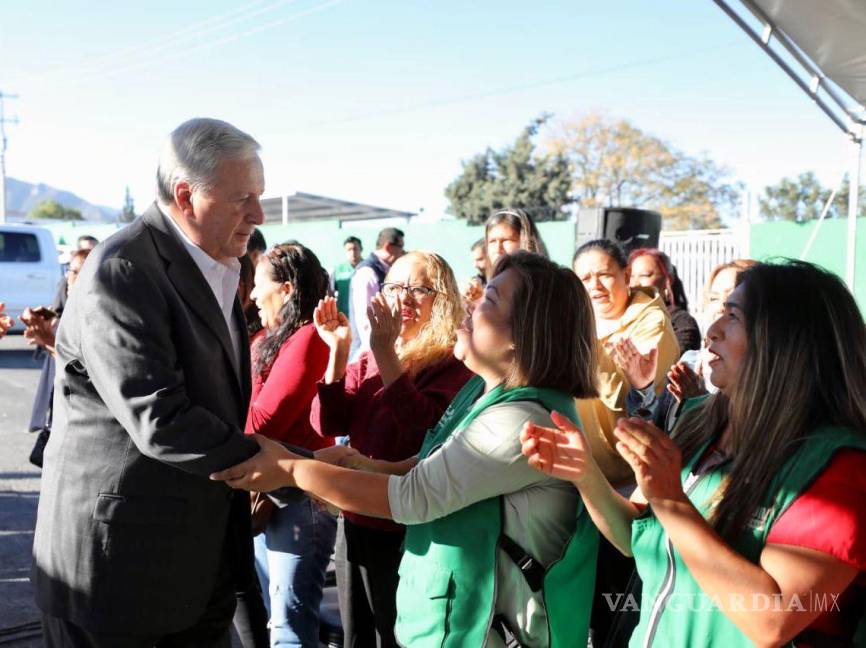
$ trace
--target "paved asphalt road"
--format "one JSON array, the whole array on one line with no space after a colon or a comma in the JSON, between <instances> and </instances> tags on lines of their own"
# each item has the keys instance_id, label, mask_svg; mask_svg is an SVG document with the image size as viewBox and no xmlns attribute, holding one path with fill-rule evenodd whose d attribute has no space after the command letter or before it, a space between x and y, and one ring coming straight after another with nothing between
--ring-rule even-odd
<instances>
[{"instance_id":1,"label":"paved asphalt road","mask_svg":"<svg viewBox=\"0 0 866 648\"><path fill-rule=\"evenodd\" d=\"M34 635L32 624L40 619L40 613L34 603L29 577L31 551L40 483L40 470L29 463L28 458L36 437L26 432L30 416L30 410L42 364L34 360L32 350L21 335L8 335L0 340L0 647L37 648L43 646L39 634ZM235 638L232 645L240 646Z\"/></svg>"},{"instance_id":2,"label":"paved asphalt road","mask_svg":"<svg viewBox=\"0 0 866 648\"><path fill-rule=\"evenodd\" d=\"M29 577L32 544L40 482L40 471L27 461L36 436L26 432L30 416L30 410L42 364L34 360L32 350L21 335L8 335L0 340L0 647L35 648L43 646L40 638L25 626L39 620L39 612L34 603ZM336 609L336 591L330 587L324 595L333 614ZM233 636L233 646L240 647L239 641Z\"/></svg>"},{"instance_id":3,"label":"paved asphalt road","mask_svg":"<svg viewBox=\"0 0 866 648\"><path fill-rule=\"evenodd\" d=\"M40 646L41 642L35 639L10 642L14 638L22 638L22 633L9 634L4 631L8 628L37 621L40 615L34 604L29 579L30 556L39 490L39 469L28 463L28 457L36 436L26 433L31 405L41 366L33 360L33 353L21 336L10 335L0 340L0 645L11 645L19 648Z\"/></svg>"}]
</instances>

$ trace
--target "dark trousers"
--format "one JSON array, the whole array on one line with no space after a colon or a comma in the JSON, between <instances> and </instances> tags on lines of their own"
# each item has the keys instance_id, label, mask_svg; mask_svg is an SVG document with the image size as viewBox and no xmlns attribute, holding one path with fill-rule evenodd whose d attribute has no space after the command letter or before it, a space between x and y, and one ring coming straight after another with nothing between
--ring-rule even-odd
<instances>
[{"instance_id":1,"label":"dark trousers","mask_svg":"<svg viewBox=\"0 0 866 648\"><path fill-rule=\"evenodd\" d=\"M635 571L635 562L633 558L624 556L602 536L599 545L596 584L591 619L592 647L597 648L623 648L628 645L629 639L637 623L638 613L627 610L611 609L610 600L618 601L630 594L636 595L635 601L640 602L641 582Z\"/></svg>"},{"instance_id":2,"label":"dark trousers","mask_svg":"<svg viewBox=\"0 0 866 648\"><path fill-rule=\"evenodd\" d=\"M348 522L341 516L339 520L335 552L335 561L340 611L344 634L344 648L390 648L398 646L393 633L396 620L396 595L398 580L398 569L402 555L403 533L377 530Z\"/></svg>"},{"instance_id":3,"label":"dark trousers","mask_svg":"<svg viewBox=\"0 0 866 648\"><path fill-rule=\"evenodd\" d=\"M236 593L237 608L233 620L234 627L243 648L269 648L268 614L265 607L261 590L257 577L253 574L255 581L250 583L243 589L239 589Z\"/></svg>"},{"instance_id":4,"label":"dark trousers","mask_svg":"<svg viewBox=\"0 0 866 648\"><path fill-rule=\"evenodd\" d=\"M231 564L224 561L212 595L204 612L192 626L174 633L159 635L131 635L101 632L88 630L70 621L45 614L42 619L44 648L231 648L229 629L235 609L235 596L234 573Z\"/></svg>"}]
</instances>

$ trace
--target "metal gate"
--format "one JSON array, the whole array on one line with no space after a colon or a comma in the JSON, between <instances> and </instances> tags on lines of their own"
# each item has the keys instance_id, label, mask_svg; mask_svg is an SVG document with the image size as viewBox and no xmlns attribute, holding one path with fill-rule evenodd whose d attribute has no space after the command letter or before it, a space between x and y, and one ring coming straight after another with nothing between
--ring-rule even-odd
<instances>
[{"instance_id":1,"label":"metal gate","mask_svg":"<svg viewBox=\"0 0 866 648\"><path fill-rule=\"evenodd\" d=\"M703 290L713 268L722 263L748 256L748 245L739 229L723 229L719 230L671 231L661 232L659 248L671 258L683 283L689 302L689 311L694 315L699 314L702 308Z\"/></svg>"}]
</instances>

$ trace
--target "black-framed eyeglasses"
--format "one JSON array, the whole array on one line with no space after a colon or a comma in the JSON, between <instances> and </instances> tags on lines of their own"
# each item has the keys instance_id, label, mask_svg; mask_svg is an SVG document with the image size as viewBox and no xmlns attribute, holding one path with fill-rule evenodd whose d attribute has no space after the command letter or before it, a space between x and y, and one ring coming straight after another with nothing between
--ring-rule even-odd
<instances>
[{"instance_id":1,"label":"black-framed eyeglasses","mask_svg":"<svg viewBox=\"0 0 866 648\"><path fill-rule=\"evenodd\" d=\"M414 300L419 301L437 293L437 291L429 287L418 285L405 285L394 283L385 283L382 287L381 292L387 297L394 298L399 295L401 296L408 292Z\"/></svg>"}]
</instances>

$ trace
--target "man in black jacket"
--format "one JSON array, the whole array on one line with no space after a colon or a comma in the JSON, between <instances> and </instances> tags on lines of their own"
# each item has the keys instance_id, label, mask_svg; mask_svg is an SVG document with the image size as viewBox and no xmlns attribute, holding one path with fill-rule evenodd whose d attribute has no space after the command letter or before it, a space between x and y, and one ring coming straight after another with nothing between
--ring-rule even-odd
<instances>
[{"instance_id":1,"label":"man in black jacket","mask_svg":"<svg viewBox=\"0 0 866 648\"><path fill-rule=\"evenodd\" d=\"M234 586L252 566L248 495L207 479L210 473L251 457L259 447L242 433L250 391L250 361L244 321L237 295L239 256L244 255L251 231L264 220L259 197L265 188L257 141L228 123L195 118L174 130L161 156L157 174L159 198L142 217L98 246L91 254L70 297L58 333L53 434L46 450L34 546L33 579L47 646L229 646L228 631L235 605Z\"/></svg>"}]
</instances>

